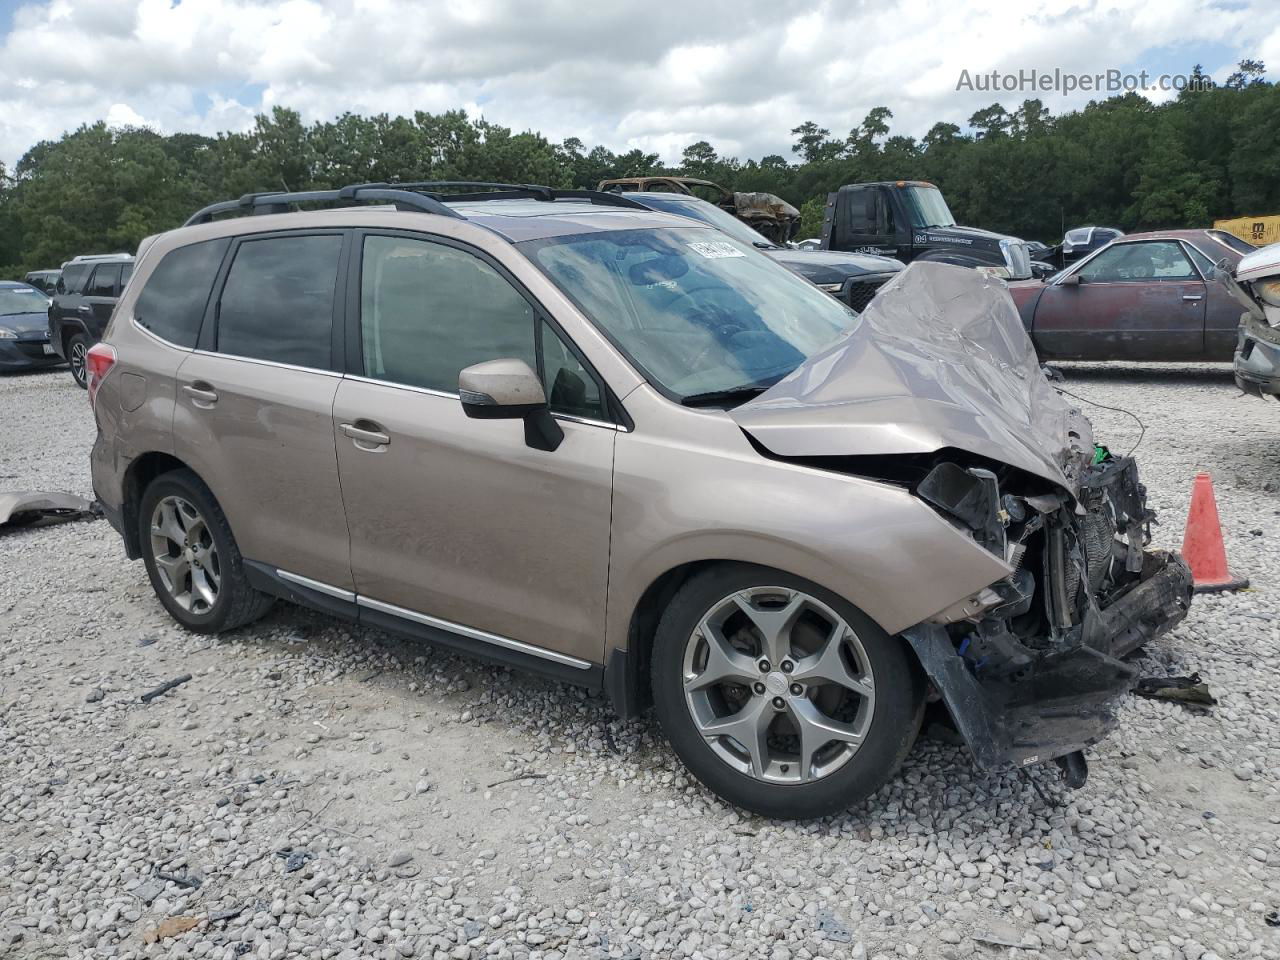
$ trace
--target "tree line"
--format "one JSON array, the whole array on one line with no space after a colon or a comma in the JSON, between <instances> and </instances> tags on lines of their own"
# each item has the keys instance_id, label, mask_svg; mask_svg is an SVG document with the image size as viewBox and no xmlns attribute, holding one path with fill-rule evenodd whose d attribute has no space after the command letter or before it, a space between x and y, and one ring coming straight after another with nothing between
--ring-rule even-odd
<instances>
[{"instance_id":1,"label":"tree line","mask_svg":"<svg viewBox=\"0 0 1280 960\"><path fill-rule=\"evenodd\" d=\"M892 111L880 105L843 137L809 120L794 127L791 154L744 160L723 156L706 140L688 145L674 169L641 149L618 153L571 138L556 144L533 130L518 133L460 110L404 116L344 114L335 120L306 124L294 110L276 107L246 131L209 136L92 124L32 147L9 172L0 164L0 276L19 276L28 269L56 266L75 254L135 249L142 237L180 225L191 212L208 203L256 191L321 189L360 181L479 180L593 188L601 179L657 173L677 173L713 180L733 190L774 192L803 210L802 238L819 234L824 197L842 184L870 180L919 179L939 184L959 222L1053 244L1070 227L1095 224L1131 230L1206 225L1218 217L1280 213L1280 87L1265 80L1263 63L1246 59L1223 86L1211 86L1197 65L1191 88L1159 106L1134 93L1091 102L1081 110L1053 115L1039 99L1027 99L1012 113L997 103L973 113L966 128L940 121L919 139L891 133Z\"/></svg>"}]
</instances>

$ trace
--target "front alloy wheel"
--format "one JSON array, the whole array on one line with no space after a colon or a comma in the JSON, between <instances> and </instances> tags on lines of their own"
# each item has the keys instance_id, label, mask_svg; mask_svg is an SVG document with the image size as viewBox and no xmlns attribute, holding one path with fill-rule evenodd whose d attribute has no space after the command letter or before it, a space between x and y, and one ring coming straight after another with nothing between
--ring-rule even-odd
<instances>
[{"instance_id":1,"label":"front alloy wheel","mask_svg":"<svg viewBox=\"0 0 1280 960\"><path fill-rule=\"evenodd\" d=\"M196 614L207 614L216 603L221 583L221 568L218 552L207 523L196 507L182 497L171 495L163 498L155 506L150 527L152 555L162 584L174 602L184 610Z\"/></svg>"},{"instance_id":2,"label":"front alloy wheel","mask_svg":"<svg viewBox=\"0 0 1280 960\"><path fill-rule=\"evenodd\" d=\"M772 817L803 818L835 813L870 795L889 778L909 750L919 727L924 701L924 677L903 639L892 637L851 603L810 581L756 565L726 562L697 572L676 591L659 623L650 660L651 688L657 717L674 750L694 775L719 796L743 808Z\"/></svg>"},{"instance_id":3,"label":"front alloy wheel","mask_svg":"<svg viewBox=\"0 0 1280 960\"><path fill-rule=\"evenodd\" d=\"M766 586L733 593L712 607L689 636L684 657L684 689L687 705L700 734L723 762L758 780L776 783L803 783L824 778L848 762L864 742L874 709L875 687L870 662L856 633L843 618L823 602L803 591Z\"/></svg>"}]
</instances>

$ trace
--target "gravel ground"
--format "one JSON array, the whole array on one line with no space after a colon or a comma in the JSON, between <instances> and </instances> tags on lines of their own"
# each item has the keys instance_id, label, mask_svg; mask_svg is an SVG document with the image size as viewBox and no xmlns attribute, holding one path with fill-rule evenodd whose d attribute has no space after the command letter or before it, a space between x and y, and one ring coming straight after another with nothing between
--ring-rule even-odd
<instances>
[{"instance_id":1,"label":"gravel ground","mask_svg":"<svg viewBox=\"0 0 1280 960\"><path fill-rule=\"evenodd\" d=\"M1068 388L1092 401L1132 409L1148 424L1139 454L1155 507L1163 513L1157 544L1178 546L1194 472L1213 470L1231 562L1254 580L1251 592L1197 599L1187 622L1144 654L1148 675L1202 673L1221 703L1209 713L1136 698L1124 704L1121 730L1091 753L1087 786L1065 792L1052 765L999 776L976 775L960 747L923 738L896 779L866 804L820 823L779 823L739 814L693 784L669 754L651 719L621 726L600 699L279 604L265 622L213 640L178 630L154 599L140 564L129 564L107 523L79 523L7 534L0 541L0 955L16 957L276 957L591 958L999 957L1280 958L1280 761L1275 653L1280 635L1280 405L1238 395L1225 368L1102 366L1067 366ZM0 489L57 488L90 495L86 455L94 432L84 393L57 371L0 379ZM1138 430L1124 414L1087 407L1101 439L1123 452ZM138 694L188 672L192 680L146 705Z\"/></svg>"}]
</instances>

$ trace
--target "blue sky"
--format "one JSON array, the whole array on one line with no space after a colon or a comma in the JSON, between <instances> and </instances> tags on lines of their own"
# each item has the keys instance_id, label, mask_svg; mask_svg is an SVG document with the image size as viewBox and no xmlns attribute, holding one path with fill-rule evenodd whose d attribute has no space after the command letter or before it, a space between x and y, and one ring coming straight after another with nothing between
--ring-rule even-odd
<instances>
[{"instance_id":1,"label":"blue sky","mask_svg":"<svg viewBox=\"0 0 1280 960\"><path fill-rule=\"evenodd\" d=\"M499 123L622 150L639 147L673 161L687 143L707 138L725 155L791 154L791 127L810 118L842 136L877 105L893 110L892 132L918 136L939 120L961 124L995 99L1014 108L1029 92L987 93L955 89L962 71L1127 72L1184 73L1198 62L1221 80L1243 56L1280 66L1280 4L1235 0L1058 0L1053 4L919 0L896 4L818 0L689 0L676 15L647 17L638 30L635 3L544 0L532 5L511 0L283 0L0 0L0 161L10 167L32 144L94 120L208 133L249 127L255 114L280 104L296 108L309 120L330 118L346 111L404 113L463 108ZM1040 94L1054 113L1083 106L1091 94ZM1152 90L1155 101L1173 95Z\"/></svg>"}]
</instances>

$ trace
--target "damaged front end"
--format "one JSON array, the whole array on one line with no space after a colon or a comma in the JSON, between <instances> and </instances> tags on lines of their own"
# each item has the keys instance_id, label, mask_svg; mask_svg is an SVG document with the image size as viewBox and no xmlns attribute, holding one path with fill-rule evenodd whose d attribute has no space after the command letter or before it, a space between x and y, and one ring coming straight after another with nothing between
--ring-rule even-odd
<instances>
[{"instance_id":1,"label":"damaged front end","mask_svg":"<svg viewBox=\"0 0 1280 960\"><path fill-rule=\"evenodd\" d=\"M1091 425L1046 379L1005 284L962 268L916 261L884 287L847 337L732 414L740 427L771 456L902 486L948 521L952 530L1003 560L1007 575L968 597L938 597L937 614L898 631L910 643L978 763L988 769L1067 757L1068 783L1084 782L1082 749L1105 736L1116 721L1116 703L1136 683L1136 672L1120 658L1176 626L1188 613L1192 590L1191 572L1178 554L1148 549L1152 516L1133 458L1114 456L1094 443Z\"/></svg>"},{"instance_id":2,"label":"damaged front end","mask_svg":"<svg viewBox=\"0 0 1280 960\"><path fill-rule=\"evenodd\" d=\"M1119 658L1168 631L1187 615L1193 583L1189 569L1178 555L1147 549L1152 518L1134 460L1101 451L1080 477L1078 496L1050 489L1005 469L1005 485L995 471L944 460L915 485L915 493L1012 566L1011 575L904 632L980 766L987 768L1028 764L1074 754L1104 737L1116 723L1115 702L1136 683L1137 673ZM1080 780L1084 766L1077 761L1068 772Z\"/></svg>"},{"instance_id":3,"label":"damaged front end","mask_svg":"<svg viewBox=\"0 0 1280 960\"><path fill-rule=\"evenodd\" d=\"M1280 252L1267 246L1245 256L1236 267L1234 275L1224 262L1215 268L1214 277L1245 309L1240 321L1233 363L1235 382L1242 391L1264 398L1268 396L1280 398Z\"/></svg>"}]
</instances>

